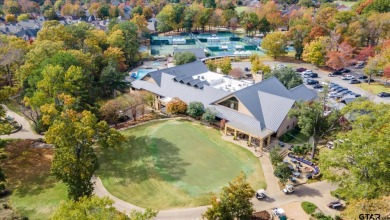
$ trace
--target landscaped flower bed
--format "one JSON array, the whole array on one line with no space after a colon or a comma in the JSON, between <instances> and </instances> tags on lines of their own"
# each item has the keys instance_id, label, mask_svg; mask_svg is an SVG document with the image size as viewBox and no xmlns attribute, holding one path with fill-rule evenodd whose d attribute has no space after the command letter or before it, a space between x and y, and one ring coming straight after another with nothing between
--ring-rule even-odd
<instances>
[{"instance_id":1,"label":"landscaped flower bed","mask_svg":"<svg viewBox=\"0 0 390 220\"><path fill-rule=\"evenodd\" d=\"M269 212L264 210L265 211L257 212L253 213L252 218L251 216L251 220L267 220L271 219L271 214L270 216Z\"/></svg>"}]
</instances>

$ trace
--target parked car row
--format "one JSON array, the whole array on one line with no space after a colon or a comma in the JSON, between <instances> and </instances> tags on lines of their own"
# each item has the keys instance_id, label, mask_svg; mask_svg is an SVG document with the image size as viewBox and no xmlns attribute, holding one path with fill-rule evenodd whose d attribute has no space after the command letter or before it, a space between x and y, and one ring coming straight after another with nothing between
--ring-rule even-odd
<instances>
[{"instance_id":1,"label":"parked car row","mask_svg":"<svg viewBox=\"0 0 390 220\"><path fill-rule=\"evenodd\" d=\"M353 92L344 87L341 86L335 83L330 83L329 85L329 89L330 93L328 95L329 98L342 98L347 95L350 95L356 97L361 97L361 95Z\"/></svg>"}]
</instances>

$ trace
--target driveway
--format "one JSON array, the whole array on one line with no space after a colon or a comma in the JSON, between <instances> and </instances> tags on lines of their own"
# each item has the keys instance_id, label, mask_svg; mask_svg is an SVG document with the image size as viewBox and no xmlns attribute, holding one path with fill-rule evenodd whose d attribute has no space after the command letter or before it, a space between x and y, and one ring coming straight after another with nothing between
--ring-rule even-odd
<instances>
[{"instance_id":1,"label":"driveway","mask_svg":"<svg viewBox=\"0 0 390 220\"><path fill-rule=\"evenodd\" d=\"M333 82L338 84L348 89L353 92L360 94L365 97L367 97L371 100L377 103L381 103L381 102L390 104L390 97L386 98L382 98L363 90L356 86L352 84L350 84L346 81L342 80L340 76L332 77L327 76L330 72L322 70L308 63L292 63L288 62L268 61L264 61L265 64L272 66L279 64L284 64L293 68L301 67L312 70L313 72L318 73L319 77L315 79L321 82ZM244 69L245 67L249 67L251 66L250 62L233 62L232 65L233 68L240 68ZM348 74L356 76L363 75L362 69L348 68L353 72ZM311 88L310 86L307 87Z\"/></svg>"},{"instance_id":2,"label":"driveway","mask_svg":"<svg viewBox=\"0 0 390 220\"><path fill-rule=\"evenodd\" d=\"M22 129L19 131L15 133L8 135L0 135L0 138L4 138L21 139L39 139L44 137L41 135L36 134L32 129L30 124L27 119L12 111L5 105L2 105L7 112L5 114L11 117L16 121L22 125Z\"/></svg>"}]
</instances>

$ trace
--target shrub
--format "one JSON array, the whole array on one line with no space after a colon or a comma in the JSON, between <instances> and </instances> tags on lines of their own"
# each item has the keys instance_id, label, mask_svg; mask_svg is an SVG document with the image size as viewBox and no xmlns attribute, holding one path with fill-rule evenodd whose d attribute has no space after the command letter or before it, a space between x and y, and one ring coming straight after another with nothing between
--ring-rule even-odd
<instances>
[{"instance_id":1,"label":"shrub","mask_svg":"<svg viewBox=\"0 0 390 220\"><path fill-rule=\"evenodd\" d=\"M7 14L5 18L6 22L16 22L16 18L15 15L11 14Z\"/></svg>"},{"instance_id":2,"label":"shrub","mask_svg":"<svg viewBox=\"0 0 390 220\"><path fill-rule=\"evenodd\" d=\"M215 108L206 108L205 112L202 116L202 120L207 122L212 123L216 121L215 116L216 118L217 112Z\"/></svg>"},{"instance_id":3,"label":"shrub","mask_svg":"<svg viewBox=\"0 0 390 220\"><path fill-rule=\"evenodd\" d=\"M174 55L175 63L176 65L180 65L193 62L196 60L196 57L194 53L190 52L180 52L182 53L177 53Z\"/></svg>"},{"instance_id":4,"label":"shrub","mask_svg":"<svg viewBox=\"0 0 390 220\"><path fill-rule=\"evenodd\" d=\"M277 166L276 167L274 171L274 175L279 178L280 182L284 184L287 182L291 174L291 171L289 167L286 163L283 163Z\"/></svg>"},{"instance_id":5,"label":"shrub","mask_svg":"<svg viewBox=\"0 0 390 220\"><path fill-rule=\"evenodd\" d=\"M191 116L192 117L197 118L202 116L205 111L204 110L204 105L200 102L191 102L188 107L187 114Z\"/></svg>"},{"instance_id":6,"label":"shrub","mask_svg":"<svg viewBox=\"0 0 390 220\"><path fill-rule=\"evenodd\" d=\"M305 201L301 203L301 206L304 211L308 214L310 214L314 213L317 208L317 206L315 204L308 202Z\"/></svg>"},{"instance_id":7,"label":"shrub","mask_svg":"<svg viewBox=\"0 0 390 220\"><path fill-rule=\"evenodd\" d=\"M18 16L17 19L19 21L25 21L29 19L29 15L27 14L22 14Z\"/></svg>"},{"instance_id":8,"label":"shrub","mask_svg":"<svg viewBox=\"0 0 390 220\"><path fill-rule=\"evenodd\" d=\"M270 151L270 156L271 164L274 165L274 166L283 161L283 157L279 154L279 152L281 148L278 146L274 148Z\"/></svg>"},{"instance_id":9,"label":"shrub","mask_svg":"<svg viewBox=\"0 0 390 220\"><path fill-rule=\"evenodd\" d=\"M171 114L182 114L186 113L187 109L187 104L178 98L174 98L167 104L166 108L168 113Z\"/></svg>"},{"instance_id":10,"label":"shrub","mask_svg":"<svg viewBox=\"0 0 390 220\"><path fill-rule=\"evenodd\" d=\"M311 215L316 218L318 220L332 220L334 219L330 216L327 216L322 213L316 213Z\"/></svg>"}]
</instances>

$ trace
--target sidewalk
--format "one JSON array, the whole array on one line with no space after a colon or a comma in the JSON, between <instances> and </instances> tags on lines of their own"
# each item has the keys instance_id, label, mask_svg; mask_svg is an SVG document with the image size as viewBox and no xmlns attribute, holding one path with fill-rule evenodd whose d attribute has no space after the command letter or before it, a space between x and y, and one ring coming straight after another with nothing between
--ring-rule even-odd
<instances>
[{"instance_id":1,"label":"sidewalk","mask_svg":"<svg viewBox=\"0 0 390 220\"><path fill-rule=\"evenodd\" d=\"M27 119L10 110L6 105L2 105L7 112L5 114L11 117L16 121L22 125L22 129L19 131L15 133L8 135L1 135L0 138L4 138L21 139L39 139L44 137L41 135L39 135L33 132L30 124L27 120Z\"/></svg>"}]
</instances>

